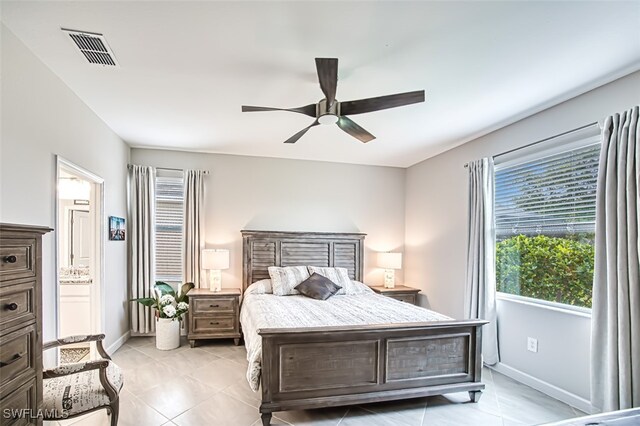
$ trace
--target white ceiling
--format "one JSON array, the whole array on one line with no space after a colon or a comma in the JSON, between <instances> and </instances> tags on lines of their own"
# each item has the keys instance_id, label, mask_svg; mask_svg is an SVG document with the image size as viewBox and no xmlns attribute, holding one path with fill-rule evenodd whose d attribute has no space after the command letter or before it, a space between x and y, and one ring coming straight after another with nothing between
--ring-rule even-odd
<instances>
[{"instance_id":1,"label":"white ceiling","mask_svg":"<svg viewBox=\"0 0 640 426\"><path fill-rule=\"evenodd\" d=\"M131 146L355 163L406 167L640 68L640 2L261 2L124 2L2 2L2 21L98 115ZM315 102L322 98L315 71L314 57L339 57L338 99L343 101L421 89L426 89L426 103L351 117L378 138L364 145L334 126L316 126L294 145L281 143L313 120L306 116L286 112L240 113L241 104L292 108ZM88 65L61 31L61 27L104 34L122 67L114 69Z\"/></svg>"}]
</instances>

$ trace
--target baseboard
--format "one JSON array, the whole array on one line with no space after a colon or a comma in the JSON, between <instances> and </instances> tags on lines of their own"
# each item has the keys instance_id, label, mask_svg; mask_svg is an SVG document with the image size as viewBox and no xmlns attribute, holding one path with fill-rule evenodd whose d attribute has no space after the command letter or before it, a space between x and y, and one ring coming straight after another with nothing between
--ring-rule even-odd
<instances>
[{"instance_id":1,"label":"baseboard","mask_svg":"<svg viewBox=\"0 0 640 426\"><path fill-rule=\"evenodd\" d=\"M112 354L116 352L130 337L130 331L127 331L126 333L121 336L113 343L107 348L106 349L107 353L111 355Z\"/></svg>"},{"instance_id":2,"label":"baseboard","mask_svg":"<svg viewBox=\"0 0 640 426\"><path fill-rule=\"evenodd\" d=\"M592 407L590 401L562 389L556 386L534 377L528 374L500 362L496 364L488 367L504 375L533 388L545 394L563 402L588 414L592 414Z\"/></svg>"}]
</instances>

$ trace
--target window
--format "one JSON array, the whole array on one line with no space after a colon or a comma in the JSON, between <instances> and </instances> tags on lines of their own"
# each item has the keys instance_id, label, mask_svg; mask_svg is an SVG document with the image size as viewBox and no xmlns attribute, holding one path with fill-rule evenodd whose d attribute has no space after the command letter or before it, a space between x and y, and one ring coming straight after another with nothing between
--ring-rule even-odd
<instances>
[{"instance_id":1,"label":"window","mask_svg":"<svg viewBox=\"0 0 640 426\"><path fill-rule=\"evenodd\" d=\"M155 213L156 219L155 232L156 246L155 272L156 280L171 283L182 283L182 247L183 225L184 191L184 182L181 172L179 175L157 176L156 181L156 209Z\"/></svg>"},{"instance_id":2,"label":"window","mask_svg":"<svg viewBox=\"0 0 640 426\"><path fill-rule=\"evenodd\" d=\"M497 291L532 298L587 308L591 308L594 261L595 211L596 186L600 145L591 138L588 142L558 152L542 154L496 165L495 180L496 268Z\"/></svg>"}]
</instances>

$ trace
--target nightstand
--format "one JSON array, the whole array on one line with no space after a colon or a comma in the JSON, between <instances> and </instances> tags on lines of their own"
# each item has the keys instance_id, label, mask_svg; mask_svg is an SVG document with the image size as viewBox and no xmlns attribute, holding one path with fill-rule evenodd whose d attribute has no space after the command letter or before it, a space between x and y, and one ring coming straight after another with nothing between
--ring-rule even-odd
<instances>
[{"instance_id":1,"label":"nightstand","mask_svg":"<svg viewBox=\"0 0 640 426\"><path fill-rule=\"evenodd\" d=\"M372 286L371 289L378 294L395 299L401 301L417 305L417 295L421 290L406 286L401 285L397 285L393 288L386 288L382 286Z\"/></svg>"},{"instance_id":2,"label":"nightstand","mask_svg":"<svg viewBox=\"0 0 640 426\"><path fill-rule=\"evenodd\" d=\"M239 289L226 289L216 292L201 288L191 290L188 295L189 297L189 320L188 337L191 348L196 346L196 340L205 339L210 339L233 338L235 345L239 345L241 336L239 322L239 299L241 294Z\"/></svg>"}]
</instances>

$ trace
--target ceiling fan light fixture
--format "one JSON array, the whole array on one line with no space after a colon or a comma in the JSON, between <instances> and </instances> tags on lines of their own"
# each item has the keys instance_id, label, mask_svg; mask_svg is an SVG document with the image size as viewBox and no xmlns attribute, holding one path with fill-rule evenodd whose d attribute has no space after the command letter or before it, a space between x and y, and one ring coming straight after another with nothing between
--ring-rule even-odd
<instances>
[{"instance_id":1,"label":"ceiling fan light fixture","mask_svg":"<svg viewBox=\"0 0 640 426\"><path fill-rule=\"evenodd\" d=\"M333 114L326 114L319 117L318 118L318 122L321 124L325 125L332 124L336 124L338 121L338 116L337 116Z\"/></svg>"}]
</instances>

